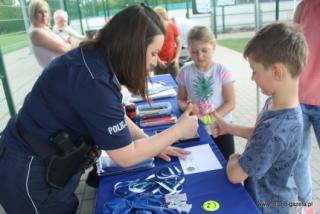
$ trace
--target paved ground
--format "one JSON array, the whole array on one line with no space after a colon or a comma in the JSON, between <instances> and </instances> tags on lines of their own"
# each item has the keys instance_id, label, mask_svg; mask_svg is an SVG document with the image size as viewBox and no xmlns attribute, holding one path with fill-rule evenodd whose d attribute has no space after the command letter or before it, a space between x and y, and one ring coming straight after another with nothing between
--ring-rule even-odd
<instances>
[{"instance_id":1,"label":"paved ground","mask_svg":"<svg viewBox=\"0 0 320 214\"><path fill-rule=\"evenodd\" d=\"M256 104L256 86L250 79L251 71L246 61L242 57L240 53L218 46L216 52L216 60L228 65L234 73L236 81L237 106L234 112L234 122L239 124L250 125L254 123L257 111ZM29 54L26 48L11 54L7 54L4 58L10 80L11 88L18 91L15 96L15 103L21 103L26 91L30 89L34 81L32 77L39 75L41 70L35 61L34 56ZM80 201L80 204L78 214L88 214L94 212L95 202L95 196L96 190L86 185L85 182L86 174L82 178L76 193ZM311 164L313 176L314 203L318 211L320 211L320 169L317 165L319 166L320 158L320 153L313 134L312 139L312 160ZM239 138L236 138L236 148L238 152L243 151L245 141ZM7 118L0 118L0 128L5 122ZM22 83L24 84L23 89L18 89L18 85ZM260 99L262 104L265 97L261 96ZM0 214L6 213L0 207Z\"/></svg>"}]
</instances>

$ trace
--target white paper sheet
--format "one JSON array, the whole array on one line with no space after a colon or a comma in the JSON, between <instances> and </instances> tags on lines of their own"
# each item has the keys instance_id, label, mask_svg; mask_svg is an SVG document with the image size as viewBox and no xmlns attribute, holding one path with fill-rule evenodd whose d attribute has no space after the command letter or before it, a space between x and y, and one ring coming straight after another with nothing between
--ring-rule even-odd
<instances>
[{"instance_id":1,"label":"white paper sheet","mask_svg":"<svg viewBox=\"0 0 320 214\"><path fill-rule=\"evenodd\" d=\"M220 169L222 169L222 166L218 160L216 156L212 150L209 144L205 144L203 145L195 146L186 148L184 148L192 153L187 156L186 159L184 159L179 158L184 174L190 174L208 171Z\"/></svg>"}]
</instances>

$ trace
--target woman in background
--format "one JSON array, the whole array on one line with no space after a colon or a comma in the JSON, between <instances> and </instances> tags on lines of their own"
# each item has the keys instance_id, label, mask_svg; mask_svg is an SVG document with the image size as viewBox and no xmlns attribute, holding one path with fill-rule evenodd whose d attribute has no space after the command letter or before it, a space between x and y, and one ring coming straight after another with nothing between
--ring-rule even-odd
<instances>
[{"instance_id":1,"label":"woman in background","mask_svg":"<svg viewBox=\"0 0 320 214\"><path fill-rule=\"evenodd\" d=\"M159 17L166 29L166 31L164 43L158 55L159 56L157 65L154 71L156 75L161 74L165 74L169 73L175 79L177 75L177 72L179 68L179 59L181 50L181 46L180 35L179 31L175 24L170 21L168 17L167 12L164 8L160 7L155 7L154 10Z\"/></svg>"},{"instance_id":2,"label":"woman in background","mask_svg":"<svg viewBox=\"0 0 320 214\"><path fill-rule=\"evenodd\" d=\"M47 2L43 0L32 0L29 5L29 13L31 24L28 34L31 42L33 51L38 62L43 68L47 66L53 59L62 54L65 53L71 49L76 46L75 40L71 40L68 42L64 42L64 40L54 33L53 33L49 27L50 21L50 13L49 6Z\"/></svg>"}]
</instances>

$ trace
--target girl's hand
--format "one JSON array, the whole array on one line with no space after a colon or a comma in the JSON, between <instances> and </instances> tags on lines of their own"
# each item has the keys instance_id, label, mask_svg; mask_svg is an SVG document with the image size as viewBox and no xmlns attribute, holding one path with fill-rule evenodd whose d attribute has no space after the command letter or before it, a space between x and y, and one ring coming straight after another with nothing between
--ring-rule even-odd
<instances>
[{"instance_id":1,"label":"girl's hand","mask_svg":"<svg viewBox=\"0 0 320 214\"><path fill-rule=\"evenodd\" d=\"M199 116L200 114L200 112L198 106L195 104L193 104L192 114L195 115Z\"/></svg>"},{"instance_id":2,"label":"girl's hand","mask_svg":"<svg viewBox=\"0 0 320 214\"><path fill-rule=\"evenodd\" d=\"M184 159L190 152L181 148L170 146L168 147L159 153L157 157L158 157L166 161L171 161L171 156L182 158Z\"/></svg>"},{"instance_id":3,"label":"girl's hand","mask_svg":"<svg viewBox=\"0 0 320 214\"><path fill-rule=\"evenodd\" d=\"M188 107L188 105L190 102L193 106L192 113L191 111L192 115L196 115L199 116L200 114L200 112L197 104L193 104L191 100L187 100L186 102Z\"/></svg>"},{"instance_id":4,"label":"girl's hand","mask_svg":"<svg viewBox=\"0 0 320 214\"><path fill-rule=\"evenodd\" d=\"M230 124L224 121L224 119L215 111L214 111L210 114L211 118L212 116L214 121L210 126L211 131L214 138L215 138L221 135L228 134L229 134L229 128Z\"/></svg>"}]
</instances>

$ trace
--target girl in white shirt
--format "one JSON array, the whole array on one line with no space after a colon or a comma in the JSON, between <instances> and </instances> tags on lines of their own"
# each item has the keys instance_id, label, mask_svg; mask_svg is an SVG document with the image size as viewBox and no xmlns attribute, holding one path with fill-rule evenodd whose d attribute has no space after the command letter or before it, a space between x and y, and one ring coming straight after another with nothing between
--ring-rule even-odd
<instances>
[{"instance_id":1,"label":"girl in white shirt","mask_svg":"<svg viewBox=\"0 0 320 214\"><path fill-rule=\"evenodd\" d=\"M203 119L206 114L213 122L212 112L215 111L224 117L227 122L232 122L232 115L231 111L235 108L235 103L234 79L230 70L224 65L215 61L213 55L215 50L216 42L212 32L210 29L204 26L195 26L188 32L188 47L192 61L185 64L181 69L177 76L178 90L178 103L179 107L183 112L191 101L194 105L193 113ZM234 151L234 140L232 135L222 135L213 139L224 156L227 161L229 157ZM211 134L211 127L207 126L208 133Z\"/></svg>"}]
</instances>

